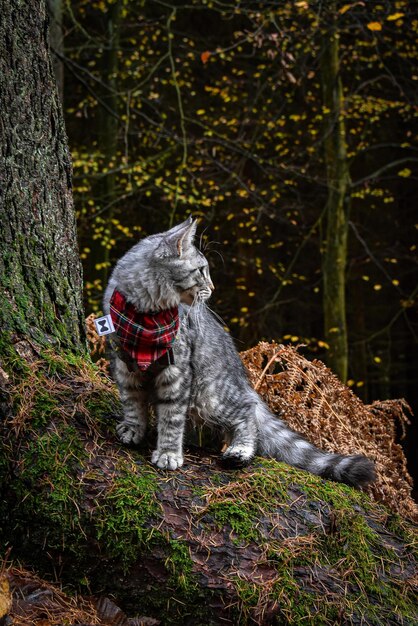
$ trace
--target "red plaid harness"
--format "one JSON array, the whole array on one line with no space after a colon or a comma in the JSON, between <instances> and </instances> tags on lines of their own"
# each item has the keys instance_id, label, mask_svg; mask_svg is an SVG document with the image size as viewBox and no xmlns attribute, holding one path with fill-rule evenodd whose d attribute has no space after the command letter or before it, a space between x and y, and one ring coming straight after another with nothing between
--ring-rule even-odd
<instances>
[{"instance_id":1,"label":"red plaid harness","mask_svg":"<svg viewBox=\"0 0 418 626\"><path fill-rule=\"evenodd\" d=\"M139 313L133 304L128 303L124 295L115 289L110 301L110 313L114 326L120 348L131 358L135 369L146 371L152 366L156 366L156 369L161 369L174 363L173 350L172 346L177 336L179 325L178 307L154 313Z\"/></svg>"}]
</instances>

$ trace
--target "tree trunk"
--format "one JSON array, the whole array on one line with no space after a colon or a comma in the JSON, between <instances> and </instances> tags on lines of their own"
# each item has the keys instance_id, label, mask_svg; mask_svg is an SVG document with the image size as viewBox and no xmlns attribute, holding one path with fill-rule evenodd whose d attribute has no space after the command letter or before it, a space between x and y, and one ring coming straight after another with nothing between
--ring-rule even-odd
<instances>
[{"instance_id":1,"label":"tree trunk","mask_svg":"<svg viewBox=\"0 0 418 626\"><path fill-rule=\"evenodd\" d=\"M0 284L2 292L2 305L0 309L0 328L4 331L22 333L44 344L48 339L77 350L83 350L84 325L81 298L81 272L76 240L76 227L71 191L71 165L60 102L53 75L48 50L45 2L34 0L28 2L1 0L0 47L0 91L2 95L0 115L2 132L0 151L2 163L0 175L0 212L2 228L0 232Z\"/></svg>"},{"instance_id":2,"label":"tree trunk","mask_svg":"<svg viewBox=\"0 0 418 626\"><path fill-rule=\"evenodd\" d=\"M52 52L53 66L54 73L58 91L62 103L63 102L64 94L64 67L62 57L64 52L63 31L63 0L47 0L47 6L50 19L49 33L50 47Z\"/></svg>"},{"instance_id":3,"label":"tree trunk","mask_svg":"<svg viewBox=\"0 0 418 626\"><path fill-rule=\"evenodd\" d=\"M324 141L328 191L325 241L323 241L323 258L322 262L323 282L323 298L325 337L329 345L328 364L344 383L347 379L348 363L348 350L345 295L349 199L348 191L350 182L346 146L346 136L343 112L344 101L341 77L339 71L339 37L335 22L337 13L334 1L329 10L332 21L331 29L325 34L321 58L321 72L325 125L325 137Z\"/></svg>"}]
</instances>

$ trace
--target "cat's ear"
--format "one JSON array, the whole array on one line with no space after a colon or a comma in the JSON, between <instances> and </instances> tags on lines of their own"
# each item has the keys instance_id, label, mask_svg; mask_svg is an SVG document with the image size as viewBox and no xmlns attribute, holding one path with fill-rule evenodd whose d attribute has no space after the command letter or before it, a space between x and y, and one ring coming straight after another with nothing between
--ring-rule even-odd
<instances>
[{"instance_id":1,"label":"cat's ear","mask_svg":"<svg viewBox=\"0 0 418 626\"><path fill-rule=\"evenodd\" d=\"M190 216L186 221L174 227L164 235L164 241L174 255L181 257L188 248L193 244L193 240L196 232L197 224L197 219L195 220Z\"/></svg>"}]
</instances>

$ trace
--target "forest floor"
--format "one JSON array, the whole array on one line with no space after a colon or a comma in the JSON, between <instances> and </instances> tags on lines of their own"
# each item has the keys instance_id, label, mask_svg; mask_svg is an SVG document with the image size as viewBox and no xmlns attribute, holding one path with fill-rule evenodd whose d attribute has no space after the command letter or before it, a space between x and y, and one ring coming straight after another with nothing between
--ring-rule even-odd
<instances>
[{"instance_id":1,"label":"forest floor","mask_svg":"<svg viewBox=\"0 0 418 626\"><path fill-rule=\"evenodd\" d=\"M264 343L241 355L253 383L274 411L315 443L331 451L366 454L375 460L379 481L364 492L311 475L272 460L258 458L247 468L227 472L208 448L187 447L185 467L170 475L149 465L150 448L130 449L118 444L113 430L119 407L114 386L104 372L80 359L42 351L26 342L15 343L11 354L16 380L11 373L3 381L13 399L8 430L2 450L3 537L12 550L5 558L0 578L0 618L12 619L15 626L69 624L128 626L163 624L307 624L417 624L416 595L418 589L416 507L410 496L411 484L401 447L395 441L397 424L405 424L407 407L402 401L380 402L366 407L319 362L308 362L296 349ZM194 439L205 442L206 432L194 432ZM50 580L63 582L64 592Z\"/></svg>"}]
</instances>

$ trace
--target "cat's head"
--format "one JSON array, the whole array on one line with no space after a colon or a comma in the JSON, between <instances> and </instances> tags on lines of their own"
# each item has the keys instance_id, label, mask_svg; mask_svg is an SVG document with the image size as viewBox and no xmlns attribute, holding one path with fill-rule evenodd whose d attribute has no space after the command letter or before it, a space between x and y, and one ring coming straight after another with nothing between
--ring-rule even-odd
<instances>
[{"instance_id":1,"label":"cat's head","mask_svg":"<svg viewBox=\"0 0 418 626\"><path fill-rule=\"evenodd\" d=\"M171 308L182 302L190 305L206 301L210 296L214 288L209 271L208 263L205 257L193 244L198 220L190 218L165 232L148 237L135 246L122 262L124 283L128 288L131 300L135 300L138 293L138 306L153 309Z\"/></svg>"},{"instance_id":2,"label":"cat's head","mask_svg":"<svg viewBox=\"0 0 418 626\"><path fill-rule=\"evenodd\" d=\"M197 226L197 221L190 216L186 221L159 235L160 241L155 250L154 258L156 266L160 268L165 280L178 295L180 301L190 305L207 300L211 295L214 288L210 275L208 263L204 255L193 245Z\"/></svg>"}]
</instances>

